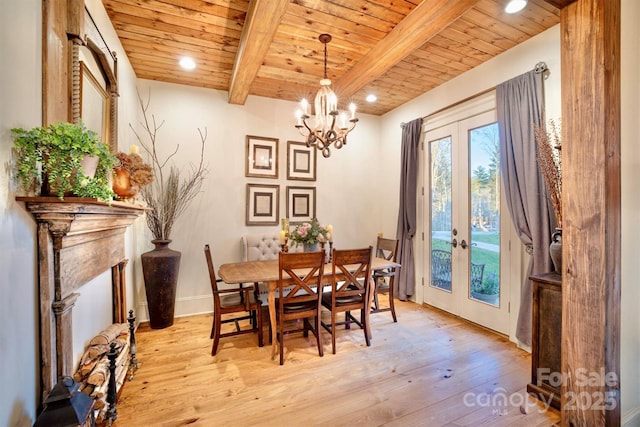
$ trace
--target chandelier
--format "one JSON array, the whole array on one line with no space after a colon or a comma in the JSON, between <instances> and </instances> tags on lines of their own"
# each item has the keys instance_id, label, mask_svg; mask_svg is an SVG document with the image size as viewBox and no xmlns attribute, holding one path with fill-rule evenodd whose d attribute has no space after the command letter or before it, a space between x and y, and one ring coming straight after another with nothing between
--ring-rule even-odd
<instances>
[{"instance_id":1,"label":"chandelier","mask_svg":"<svg viewBox=\"0 0 640 427\"><path fill-rule=\"evenodd\" d=\"M310 127L310 103L304 98L300 103L300 109L296 111L297 122L295 126L302 136L306 138L306 146L315 147L320 150L325 158L331 156L330 148L332 144L337 150L347 143L346 136L354 128L359 119L355 117L356 107L352 102L349 106L350 116L348 117L346 112L340 112L337 107L338 99L330 87L332 81L327 78L327 44L333 38L328 34L320 34L319 39L324 45L324 77L320 82L320 87L315 98L314 104L315 122Z\"/></svg>"}]
</instances>

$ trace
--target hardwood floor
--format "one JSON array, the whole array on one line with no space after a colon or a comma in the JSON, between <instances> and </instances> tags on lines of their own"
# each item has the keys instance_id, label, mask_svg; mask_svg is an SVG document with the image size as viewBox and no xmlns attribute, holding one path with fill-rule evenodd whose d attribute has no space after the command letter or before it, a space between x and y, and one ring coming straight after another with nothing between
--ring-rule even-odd
<instances>
[{"instance_id":1,"label":"hardwood floor","mask_svg":"<svg viewBox=\"0 0 640 427\"><path fill-rule=\"evenodd\" d=\"M547 409L524 392L530 373L530 354L518 349L504 338L442 312L408 302L397 302L398 323L393 324L389 312L371 315L373 336L371 347L366 347L360 328L338 331L336 355L331 354L330 335L324 331L325 355L319 358L312 333L307 340L300 335L286 336L285 366L270 358L270 346L257 347L257 335L251 334L221 339L217 356L211 357L211 314L177 319L171 328L152 331L147 324L140 325L136 337L140 366L133 381L125 383L119 401L117 426L244 426L263 425L310 426L314 425L461 426L549 426L559 422L559 412Z\"/></svg>"}]
</instances>

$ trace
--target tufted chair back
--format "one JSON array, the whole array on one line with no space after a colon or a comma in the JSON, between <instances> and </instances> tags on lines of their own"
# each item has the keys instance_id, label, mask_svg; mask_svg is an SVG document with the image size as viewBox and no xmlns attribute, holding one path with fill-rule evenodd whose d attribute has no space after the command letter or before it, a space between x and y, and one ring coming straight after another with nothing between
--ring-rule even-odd
<instances>
[{"instance_id":1,"label":"tufted chair back","mask_svg":"<svg viewBox=\"0 0 640 427\"><path fill-rule=\"evenodd\" d=\"M252 234L242 236L243 261L251 261L277 259L280 251L280 236L279 231L274 233ZM302 251L302 247L296 247L294 246L289 249L290 252L297 252Z\"/></svg>"}]
</instances>

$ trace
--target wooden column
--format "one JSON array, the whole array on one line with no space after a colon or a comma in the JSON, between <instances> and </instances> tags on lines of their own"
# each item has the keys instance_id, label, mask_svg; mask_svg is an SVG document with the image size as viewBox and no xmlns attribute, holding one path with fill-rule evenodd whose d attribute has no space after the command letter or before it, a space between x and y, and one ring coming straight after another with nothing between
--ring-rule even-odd
<instances>
[{"instance_id":1,"label":"wooden column","mask_svg":"<svg viewBox=\"0 0 640 427\"><path fill-rule=\"evenodd\" d=\"M563 141L563 313L562 372L565 376L561 389L563 426L612 426L620 424L620 233L621 199L620 138L620 0L578 0L561 10L562 115Z\"/></svg>"}]
</instances>

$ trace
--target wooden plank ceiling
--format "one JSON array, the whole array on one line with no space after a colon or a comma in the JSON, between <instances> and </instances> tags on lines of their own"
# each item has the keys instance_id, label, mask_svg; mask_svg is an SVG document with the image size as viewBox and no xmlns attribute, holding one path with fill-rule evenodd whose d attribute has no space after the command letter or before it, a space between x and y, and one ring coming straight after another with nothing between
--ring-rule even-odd
<instances>
[{"instance_id":1,"label":"wooden plank ceiling","mask_svg":"<svg viewBox=\"0 0 640 427\"><path fill-rule=\"evenodd\" d=\"M249 95L296 101L302 98L313 100L323 74L323 46L317 38L322 33L331 34L333 39L328 45L328 76L343 108L352 101L358 105L358 111L376 115L384 114L558 23L560 10L544 0L529 0L527 7L519 14L509 15L502 11L507 0L172 0L102 0L138 77L228 91L230 103L243 104ZM183 56L191 56L198 66L192 72L181 69L177 61ZM365 98L372 92L379 99L374 103L366 103Z\"/></svg>"}]
</instances>

